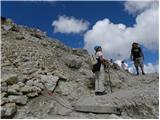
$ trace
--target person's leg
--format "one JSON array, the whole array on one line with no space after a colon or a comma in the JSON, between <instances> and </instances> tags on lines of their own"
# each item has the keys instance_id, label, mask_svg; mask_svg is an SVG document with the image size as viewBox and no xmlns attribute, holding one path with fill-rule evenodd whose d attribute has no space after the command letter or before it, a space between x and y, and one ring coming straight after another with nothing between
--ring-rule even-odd
<instances>
[{"instance_id":1,"label":"person's leg","mask_svg":"<svg viewBox=\"0 0 160 120\"><path fill-rule=\"evenodd\" d=\"M143 58L140 58L140 62L139 60L140 63L140 67L143 75L145 75L144 71L143 67L144 69L143 64Z\"/></svg>"},{"instance_id":2,"label":"person's leg","mask_svg":"<svg viewBox=\"0 0 160 120\"><path fill-rule=\"evenodd\" d=\"M99 88L100 92L104 92L105 91L104 86L105 73L104 72L104 66L102 64L101 66L99 80L99 86L100 90Z\"/></svg>"},{"instance_id":3,"label":"person's leg","mask_svg":"<svg viewBox=\"0 0 160 120\"><path fill-rule=\"evenodd\" d=\"M134 62L135 67L136 69L137 75L139 75L138 62L137 58Z\"/></svg>"},{"instance_id":4,"label":"person's leg","mask_svg":"<svg viewBox=\"0 0 160 120\"><path fill-rule=\"evenodd\" d=\"M99 91L99 80L100 72L98 71L96 72L95 73L95 93L98 93Z\"/></svg>"}]
</instances>

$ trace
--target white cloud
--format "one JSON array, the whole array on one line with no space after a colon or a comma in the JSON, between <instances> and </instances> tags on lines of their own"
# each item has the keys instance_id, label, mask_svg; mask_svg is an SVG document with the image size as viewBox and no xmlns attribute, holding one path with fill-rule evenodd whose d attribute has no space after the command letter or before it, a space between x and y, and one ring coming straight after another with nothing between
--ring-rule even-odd
<instances>
[{"instance_id":1,"label":"white cloud","mask_svg":"<svg viewBox=\"0 0 160 120\"><path fill-rule=\"evenodd\" d=\"M84 36L84 40L85 44L84 48L86 48L89 52L93 52L93 47L98 44L99 45L101 45L103 49L104 55L106 58L119 59L128 59L130 55L130 51L132 42L137 42L149 49L152 50L158 50L158 33L159 35L158 26L158 7L151 7L153 6L146 8L144 11L137 15L136 20L136 24L132 27L128 27L121 23L117 24L115 24L112 22L107 18L97 21L95 25L93 26L91 30L87 31L85 35ZM138 1L134 1L138 4L140 3ZM148 5L150 3L149 1Z\"/></svg>"},{"instance_id":2,"label":"white cloud","mask_svg":"<svg viewBox=\"0 0 160 120\"><path fill-rule=\"evenodd\" d=\"M159 73L159 64L155 64L150 63L146 64L144 66L144 72L147 73L157 73L155 72ZM136 70L133 64L130 68L129 66L129 71L132 73L136 73ZM141 73L140 67L139 70Z\"/></svg>"},{"instance_id":3,"label":"white cloud","mask_svg":"<svg viewBox=\"0 0 160 120\"><path fill-rule=\"evenodd\" d=\"M158 1L156 0L148 0L146 1L137 1L139 2L135 1L129 1L125 2L124 7L125 5L125 10L128 11L129 14L134 14L132 15L137 14L138 14L146 10L147 9L156 7L155 8L159 7L158 6Z\"/></svg>"},{"instance_id":4,"label":"white cloud","mask_svg":"<svg viewBox=\"0 0 160 120\"><path fill-rule=\"evenodd\" d=\"M89 25L89 22L88 22L84 20L80 20L73 17L61 16L59 16L58 20L53 21L52 25L54 28L54 32L57 33L57 32L69 34L70 33L79 33L83 32L87 30Z\"/></svg>"}]
</instances>

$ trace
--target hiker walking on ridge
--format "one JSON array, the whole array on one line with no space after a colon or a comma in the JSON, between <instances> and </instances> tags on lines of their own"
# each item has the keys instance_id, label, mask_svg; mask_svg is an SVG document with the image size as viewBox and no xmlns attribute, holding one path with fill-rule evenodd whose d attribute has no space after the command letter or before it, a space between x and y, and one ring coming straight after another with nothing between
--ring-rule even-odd
<instances>
[{"instance_id":1,"label":"hiker walking on ridge","mask_svg":"<svg viewBox=\"0 0 160 120\"><path fill-rule=\"evenodd\" d=\"M134 63L137 73L137 75L139 75L139 71L138 67L140 66L141 70L143 75L145 75L143 68L143 64L144 56L141 49L138 45L139 44L134 42L132 45L131 53L130 58L130 59L134 61Z\"/></svg>"},{"instance_id":2,"label":"hiker walking on ridge","mask_svg":"<svg viewBox=\"0 0 160 120\"><path fill-rule=\"evenodd\" d=\"M103 83L105 78L104 69L105 61L103 55L101 46L95 46L94 49L96 51L95 56L97 60L97 63L93 66L93 70L92 70L95 74L96 79L95 82L95 95L102 95L106 94L104 87L104 83Z\"/></svg>"}]
</instances>

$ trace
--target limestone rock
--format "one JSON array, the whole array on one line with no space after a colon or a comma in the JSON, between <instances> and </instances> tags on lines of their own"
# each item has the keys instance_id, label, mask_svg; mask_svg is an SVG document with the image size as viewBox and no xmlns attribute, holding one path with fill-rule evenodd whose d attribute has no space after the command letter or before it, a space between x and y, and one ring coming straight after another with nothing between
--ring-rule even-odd
<instances>
[{"instance_id":1,"label":"limestone rock","mask_svg":"<svg viewBox=\"0 0 160 120\"><path fill-rule=\"evenodd\" d=\"M5 104L6 103L10 102L8 98L4 97L2 98L1 99L1 105Z\"/></svg>"},{"instance_id":2,"label":"limestone rock","mask_svg":"<svg viewBox=\"0 0 160 120\"><path fill-rule=\"evenodd\" d=\"M4 104L6 105L1 108L2 116L0 117L5 118L13 118L16 112L17 112L17 108L15 103L6 103L8 104Z\"/></svg>"},{"instance_id":3,"label":"limestone rock","mask_svg":"<svg viewBox=\"0 0 160 120\"><path fill-rule=\"evenodd\" d=\"M16 84L18 80L17 79L18 75L17 77L17 74L8 74L4 75L3 73L2 77L2 81L6 81L5 82L10 85Z\"/></svg>"},{"instance_id":4,"label":"limestone rock","mask_svg":"<svg viewBox=\"0 0 160 120\"><path fill-rule=\"evenodd\" d=\"M82 56L87 55L88 55L88 51L84 49L77 49L73 48L73 50L72 48L73 54L81 56L84 55Z\"/></svg>"},{"instance_id":5,"label":"limestone rock","mask_svg":"<svg viewBox=\"0 0 160 120\"><path fill-rule=\"evenodd\" d=\"M50 75L41 75L41 80L44 84L47 89L51 91L53 91L55 88L59 79L59 77Z\"/></svg>"},{"instance_id":6,"label":"limestone rock","mask_svg":"<svg viewBox=\"0 0 160 120\"><path fill-rule=\"evenodd\" d=\"M54 71L53 73L54 75L59 77L59 80L67 81L69 78L67 75L60 71Z\"/></svg>"},{"instance_id":7,"label":"limestone rock","mask_svg":"<svg viewBox=\"0 0 160 120\"><path fill-rule=\"evenodd\" d=\"M9 95L22 95L22 92L18 92L17 90L10 88L9 88L7 92Z\"/></svg>"},{"instance_id":8,"label":"limestone rock","mask_svg":"<svg viewBox=\"0 0 160 120\"><path fill-rule=\"evenodd\" d=\"M71 68L79 69L81 67L82 63L82 60L78 57L73 55L71 56L64 56L64 60L66 61L64 61L67 66Z\"/></svg>"},{"instance_id":9,"label":"limestone rock","mask_svg":"<svg viewBox=\"0 0 160 120\"><path fill-rule=\"evenodd\" d=\"M12 95L8 96L8 98L10 102L14 102L18 104L25 105L27 103L28 99L26 95L14 96L16 95Z\"/></svg>"},{"instance_id":10,"label":"limestone rock","mask_svg":"<svg viewBox=\"0 0 160 120\"><path fill-rule=\"evenodd\" d=\"M5 92L1 92L1 98L8 96L7 95L7 93Z\"/></svg>"},{"instance_id":11,"label":"limestone rock","mask_svg":"<svg viewBox=\"0 0 160 120\"><path fill-rule=\"evenodd\" d=\"M24 36L20 35L16 37L17 40L21 40L25 39Z\"/></svg>"},{"instance_id":12,"label":"limestone rock","mask_svg":"<svg viewBox=\"0 0 160 120\"><path fill-rule=\"evenodd\" d=\"M21 87L17 84L15 84L13 85L8 87L8 89L7 93L11 95L22 95L22 92L19 92L20 88Z\"/></svg>"},{"instance_id":13,"label":"limestone rock","mask_svg":"<svg viewBox=\"0 0 160 120\"><path fill-rule=\"evenodd\" d=\"M24 93L28 93L33 91L33 88L30 86L25 85L25 86L20 88L20 91Z\"/></svg>"},{"instance_id":14,"label":"limestone rock","mask_svg":"<svg viewBox=\"0 0 160 120\"><path fill-rule=\"evenodd\" d=\"M38 87L42 89L44 89L44 85L42 84L40 80L30 80L26 82L26 85L30 86L34 86Z\"/></svg>"},{"instance_id":15,"label":"limestone rock","mask_svg":"<svg viewBox=\"0 0 160 120\"><path fill-rule=\"evenodd\" d=\"M23 87L25 84L23 82L19 82L16 84L20 86L18 87Z\"/></svg>"},{"instance_id":16,"label":"limestone rock","mask_svg":"<svg viewBox=\"0 0 160 120\"><path fill-rule=\"evenodd\" d=\"M123 119L115 114L111 114L109 117L109 119Z\"/></svg>"},{"instance_id":17,"label":"limestone rock","mask_svg":"<svg viewBox=\"0 0 160 120\"><path fill-rule=\"evenodd\" d=\"M37 97L38 96L38 92L33 92L25 94L28 95L26 96L30 98Z\"/></svg>"}]
</instances>

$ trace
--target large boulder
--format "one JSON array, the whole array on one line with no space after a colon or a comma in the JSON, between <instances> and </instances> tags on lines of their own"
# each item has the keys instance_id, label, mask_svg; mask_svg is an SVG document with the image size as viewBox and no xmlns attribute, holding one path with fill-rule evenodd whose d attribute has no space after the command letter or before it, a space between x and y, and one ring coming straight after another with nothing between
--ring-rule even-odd
<instances>
[{"instance_id":1,"label":"large boulder","mask_svg":"<svg viewBox=\"0 0 160 120\"><path fill-rule=\"evenodd\" d=\"M81 67L83 61L77 56L73 55L67 55L69 56L64 56L64 58L63 58L65 63L69 68L73 68L78 69Z\"/></svg>"},{"instance_id":2,"label":"large boulder","mask_svg":"<svg viewBox=\"0 0 160 120\"><path fill-rule=\"evenodd\" d=\"M46 75L41 75L41 82L44 83L45 88L48 90L53 91L55 88L58 82L59 78L58 76Z\"/></svg>"}]
</instances>

